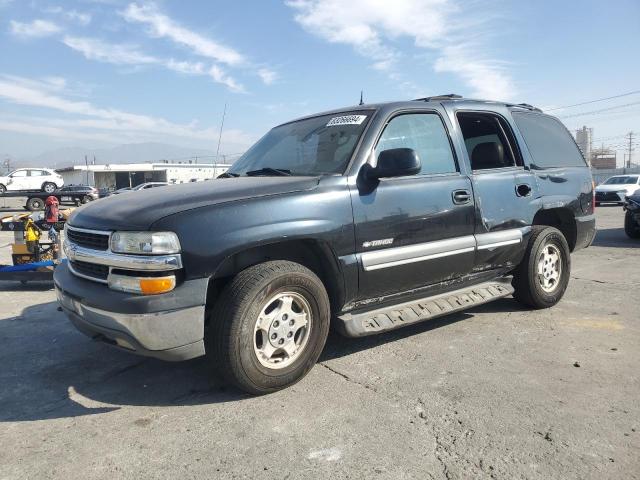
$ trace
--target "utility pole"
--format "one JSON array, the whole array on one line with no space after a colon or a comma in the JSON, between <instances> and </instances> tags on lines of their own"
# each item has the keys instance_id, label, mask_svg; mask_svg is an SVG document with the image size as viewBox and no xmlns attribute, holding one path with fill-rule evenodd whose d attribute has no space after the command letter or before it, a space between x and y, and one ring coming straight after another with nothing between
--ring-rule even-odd
<instances>
[{"instance_id":1,"label":"utility pole","mask_svg":"<svg viewBox=\"0 0 640 480\"><path fill-rule=\"evenodd\" d=\"M628 153L627 164L627 168L631 168L631 161L633 149L633 137L634 133L632 131L628 133Z\"/></svg>"},{"instance_id":2,"label":"utility pole","mask_svg":"<svg viewBox=\"0 0 640 480\"><path fill-rule=\"evenodd\" d=\"M85 155L84 158L85 162L86 174L86 185L89 185L89 177L88 160L87 155Z\"/></svg>"}]
</instances>

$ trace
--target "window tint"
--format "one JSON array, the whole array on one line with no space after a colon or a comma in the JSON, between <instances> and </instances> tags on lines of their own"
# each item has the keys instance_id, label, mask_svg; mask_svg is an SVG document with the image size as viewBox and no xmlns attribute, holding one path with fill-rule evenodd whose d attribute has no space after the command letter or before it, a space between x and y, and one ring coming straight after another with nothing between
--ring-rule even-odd
<instances>
[{"instance_id":1,"label":"window tint","mask_svg":"<svg viewBox=\"0 0 640 480\"><path fill-rule=\"evenodd\" d=\"M574 166L585 166L586 164L578 147L567 129L559 121L552 117L539 114L514 112L513 116L518 127L524 138L533 159L533 168L540 168Z\"/></svg>"},{"instance_id":2,"label":"window tint","mask_svg":"<svg viewBox=\"0 0 640 480\"><path fill-rule=\"evenodd\" d=\"M393 118L386 127L379 140L375 150L375 158L377 159L379 153L385 150L397 148L412 148L417 154L422 163L421 174L435 174L452 173L457 171L456 165L447 134L441 119L437 114L423 113L419 114L405 114Z\"/></svg>"},{"instance_id":3,"label":"window tint","mask_svg":"<svg viewBox=\"0 0 640 480\"><path fill-rule=\"evenodd\" d=\"M522 164L512 132L506 121L498 116L489 113L459 112L457 116L471 164L472 170L478 170L510 167Z\"/></svg>"}]
</instances>

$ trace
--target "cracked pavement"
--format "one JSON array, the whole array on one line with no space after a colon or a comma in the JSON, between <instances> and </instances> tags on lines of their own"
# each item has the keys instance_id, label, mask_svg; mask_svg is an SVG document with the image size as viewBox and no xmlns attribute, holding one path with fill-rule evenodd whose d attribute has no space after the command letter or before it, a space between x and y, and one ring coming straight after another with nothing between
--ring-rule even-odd
<instances>
[{"instance_id":1,"label":"cracked pavement","mask_svg":"<svg viewBox=\"0 0 640 480\"><path fill-rule=\"evenodd\" d=\"M527 311L510 298L386 334L362 339L346 339L332 333L318 365L297 385L269 396L251 397L224 386L212 373L205 358L177 364L136 357L93 342L77 332L56 308L54 293L47 284L0 283L0 479L63 478L179 478L314 479L318 478L441 479L483 478L579 479L640 478L640 327L639 322L640 242L628 240L622 229L623 214L620 207L602 207L597 210L599 231L594 246L573 256L572 278L563 302L549 310ZM0 262L9 261L11 234L0 233Z\"/></svg>"}]
</instances>

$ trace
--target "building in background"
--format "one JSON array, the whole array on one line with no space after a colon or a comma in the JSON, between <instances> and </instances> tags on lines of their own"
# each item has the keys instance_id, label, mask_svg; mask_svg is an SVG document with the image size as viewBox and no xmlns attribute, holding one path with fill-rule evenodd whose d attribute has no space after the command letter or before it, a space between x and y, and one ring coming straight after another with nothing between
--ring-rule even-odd
<instances>
[{"instance_id":1,"label":"building in background","mask_svg":"<svg viewBox=\"0 0 640 480\"><path fill-rule=\"evenodd\" d=\"M580 129L576 129L576 142L581 150L589 165L592 163L592 149L593 129L584 126Z\"/></svg>"},{"instance_id":2,"label":"building in background","mask_svg":"<svg viewBox=\"0 0 640 480\"><path fill-rule=\"evenodd\" d=\"M99 189L105 189L114 190L127 187L132 187L147 182L166 182L178 184L212 179L227 171L229 164L166 163L142 163L136 164L77 165L55 170L64 178L65 185L78 184L92 185Z\"/></svg>"},{"instance_id":3,"label":"building in background","mask_svg":"<svg viewBox=\"0 0 640 480\"><path fill-rule=\"evenodd\" d=\"M593 149L591 152L591 167L594 169L616 169L616 152L609 148L602 147L598 149Z\"/></svg>"}]
</instances>

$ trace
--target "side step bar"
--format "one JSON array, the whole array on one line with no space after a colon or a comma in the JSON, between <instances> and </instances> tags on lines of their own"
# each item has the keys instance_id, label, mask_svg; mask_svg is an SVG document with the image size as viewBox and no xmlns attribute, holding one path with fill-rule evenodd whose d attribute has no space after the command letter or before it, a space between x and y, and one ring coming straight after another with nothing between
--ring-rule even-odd
<instances>
[{"instance_id":1,"label":"side step bar","mask_svg":"<svg viewBox=\"0 0 640 480\"><path fill-rule=\"evenodd\" d=\"M359 337L376 334L420 322L428 320L483 304L512 294L514 290L511 284L512 277L503 277L503 278L490 281L446 293L363 313L347 314L337 317L337 325L339 332L348 337Z\"/></svg>"}]
</instances>

